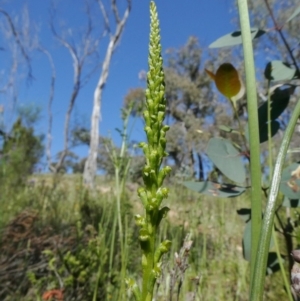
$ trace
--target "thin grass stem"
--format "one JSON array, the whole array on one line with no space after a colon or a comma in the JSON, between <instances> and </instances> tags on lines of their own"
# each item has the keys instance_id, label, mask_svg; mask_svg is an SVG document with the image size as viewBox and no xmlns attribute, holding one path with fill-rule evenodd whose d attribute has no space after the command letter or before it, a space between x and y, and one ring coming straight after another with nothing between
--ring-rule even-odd
<instances>
[{"instance_id":1,"label":"thin grass stem","mask_svg":"<svg viewBox=\"0 0 300 301\"><path fill-rule=\"evenodd\" d=\"M253 281L254 269L262 220L261 221L262 212L261 187L261 173L260 150L259 133L258 110L257 92L256 85L255 70L253 50L248 8L247 4L247 0L238 0L239 13L242 36L244 55L244 60L246 75L246 85L247 99L249 135L250 147L250 166L251 188L251 242L251 284Z\"/></svg>"},{"instance_id":2,"label":"thin grass stem","mask_svg":"<svg viewBox=\"0 0 300 301\"><path fill-rule=\"evenodd\" d=\"M268 254L270 242L274 221L274 217L276 209L276 202L279 190L281 176L287 152L298 118L300 114L300 99L299 99L293 112L291 116L290 121L286 129L279 151L275 165L272 179L268 201L265 212L263 221L262 230L260 235L259 244L253 277L256 280L252 282L250 290L250 301L259 301L263 300L263 291L265 280L265 274Z\"/></svg>"}]
</instances>

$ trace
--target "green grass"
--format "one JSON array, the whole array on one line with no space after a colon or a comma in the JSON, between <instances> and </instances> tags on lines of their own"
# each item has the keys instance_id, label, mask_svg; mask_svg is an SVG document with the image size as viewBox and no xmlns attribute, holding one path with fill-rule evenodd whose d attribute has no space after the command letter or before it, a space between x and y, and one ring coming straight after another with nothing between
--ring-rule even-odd
<instances>
[{"instance_id":1,"label":"green grass","mask_svg":"<svg viewBox=\"0 0 300 301\"><path fill-rule=\"evenodd\" d=\"M103 192L98 191L96 196L87 194L81 184L80 177L74 176L60 176L57 180L45 175L35 176L37 183L34 187L26 187L18 191L6 189L1 196L1 240L5 235L7 229L6 225L25 209L36 210L39 217L31 231L30 235L22 241L18 242L20 249L33 248L35 239L41 237L43 231L51 238L61 236L66 242L60 251L51 257L55 262L55 267L65 288L66 301L73 293L75 300L91 300L96 287L98 287L96 300L134 300L126 291L121 291L121 282L125 279L120 279L121 259L118 230L116 234L113 253L113 266L109 266L109 258L111 242L111 231L115 210L115 197L113 191ZM155 301L177 300L179 278L172 286L174 268L179 266L175 259L175 252L179 253L185 237L189 234L193 243L188 256L189 265L185 273L175 272L183 279L178 300L220 301L225 300L248 300L249 274L249 264L243 259L241 242L245 223L236 215L236 210L245 207L249 207L249 201L246 197L230 199L220 199L205 197L187 190L177 183L169 183L170 195L165 204L172 208L167 217L161 224L158 240L167 239L172 240L171 250L163 259L163 272L155 290ZM29 254L18 259L18 269L23 268L24 274L22 285L8 292L2 300L35 300L46 291L54 288L59 289L59 279L52 270L40 273L33 269ZM133 215L142 210L136 194L127 188L121 199L123 229L127 238L126 248L129 257L126 272L128 277L140 278L140 264L141 252L138 241L138 228L134 222ZM70 276L60 257L66 254L70 245L70 251L80 263L88 266L89 284L79 282L80 277L74 272L73 277L77 278L75 287L69 288ZM285 296L279 272L266 278L265 296L266 300L284 300ZM6 253L2 251L10 247L7 243L1 245L1 268L10 266L6 260L20 252L16 246ZM99 187L110 187L114 183L102 177L99 181ZM32 271L36 276L36 280L29 283L25 271ZM88 238L87 231L92 227L97 234ZM0 293L4 287L3 276L0 272ZM78 242L73 244L67 242L73 234ZM40 243L40 247L47 249L55 249L50 245ZM88 245L88 239L95 239L93 247ZM74 271L78 267L69 260L69 264ZM95 254L99 254L100 260L95 260ZM46 258L37 260L37 262L45 262ZM80 248L85 251L80 254ZM12 272L11 277L17 277Z\"/></svg>"}]
</instances>

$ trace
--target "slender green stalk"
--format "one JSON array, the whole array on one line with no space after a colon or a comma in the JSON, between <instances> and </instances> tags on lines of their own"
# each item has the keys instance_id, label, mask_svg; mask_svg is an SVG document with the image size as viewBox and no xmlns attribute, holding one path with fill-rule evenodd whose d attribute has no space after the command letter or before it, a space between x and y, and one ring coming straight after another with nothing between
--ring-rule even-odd
<instances>
[{"instance_id":1,"label":"slender green stalk","mask_svg":"<svg viewBox=\"0 0 300 301\"><path fill-rule=\"evenodd\" d=\"M225 235L225 199L222 199L220 200L221 204L221 225L220 234L221 252L221 256L220 256L222 260L224 260L224 256L225 242L224 237L225 237L224 233Z\"/></svg>"},{"instance_id":2,"label":"slender green stalk","mask_svg":"<svg viewBox=\"0 0 300 301\"><path fill-rule=\"evenodd\" d=\"M274 217L275 213L277 196L278 195L280 183L284 162L288 148L293 133L300 113L300 98L291 116L290 121L285 132L279 151L275 165L272 179L268 201L265 212L263 221L262 230L260 236L259 244L253 277L254 281L251 283L250 296L250 301L259 301L263 300L263 289L265 281L265 274L270 242L274 221Z\"/></svg>"},{"instance_id":3,"label":"slender green stalk","mask_svg":"<svg viewBox=\"0 0 300 301\"><path fill-rule=\"evenodd\" d=\"M121 280L120 291L118 300L123 298L124 293L125 289L125 281L127 261L126 251L124 247L127 238L125 233L124 237L121 207L121 198L124 191L125 182L129 168L130 161L126 162L126 152L128 148L128 141L127 130L130 114L131 108L127 111L123 111L123 123L122 142L120 151L119 156L113 151L113 159L115 163L115 186L116 192L117 214L118 224L120 245L121 257ZM124 172L120 178L121 171Z\"/></svg>"},{"instance_id":4,"label":"slender green stalk","mask_svg":"<svg viewBox=\"0 0 300 301\"><path fill-rule=\"evenodd\" d=\"M114 252L115 238L117 222L117 216L115 212L114 211L113 218L113 222L111 240L110 248L109 263L108 279L111 279L112 275L113 267L113 258Z\"/></svg>"},{"instance_id":5,"label":"slender green stalk","mask_svg":"<svg viewBox=\"0 0 300 301\"><path fill-rule=\"evenodd\" d=\"M273 239L277 256L283 281L288 297L288 300L290 301L294 301L294 299L293 299L290 287L290 284L287 278L285 269L284 268L283 263L280 252L278 241L274 228L273 226L272 235Z\"/></svg>"},{"instance_id":6,"label":"slender green stalk","mask_svg":"<svg viewBox=\"0 0 300 301\"><path fill-rule=\"evenodd\" d=\"M161 258L163 254L169 251L171 242L167 240L163 241L157 247L158 228L162 219L170 208L165 207L161 208L161 204L164 198L168 197L168 189L162 186L165 178L171 170L168 166L161 168L163 158L168 155L165 151L166 145L166 133L169 127L163 124L165 116L166 104L163 65L161 50L159 24L155 3L151 1L150 6L150 18L151 16L149 55L148 59L149 69L147 76L146 103L146 110L144 111L145 129L148 143L139 143L144 153L146 161L143 171L143 175L144 187L139 188L138 194L143 204L145 212L144 216L136 215L136 223L140 226L139 237L142 253L142 287L141 292L137 287L136 283L131 280L126 280L132 290L137 301L152 301L153 297L153 292L156 280L161 275Z\"/></svg>"},{"instance_id":7,"label":"slender green stalk","mask_svg":"<svg viewBox=\"0 0 300 301\"><path fill-rule=\"evenodd\" d=\"M114 164L115 176L116 209L114 216L113 226L112 231L112 238L110 251L109 264L109 278L111 277L115 240L116 229L118 224L121 259L121 271L120 275L121 281L120 289L118 297L115 296L117 300L122 299L124 294L125 288L125 281L127 261L126 251L124 247L127 238L124 235L122 218L121 205L121 198L124 191L125 183L129 168L130 161L126 161L126 154L128 143L128 138L127 131L130 114L132 108L127 109L129 110L124 110L122 118L123 120L122 141L121 148L119 153L117 153L112 144L109 148L106 144L106 149L109 155L110 153L110 158ZM123 172L121 177L121 171Z\"/></svg>"},{"instance_id":8,"label":"slender green stalk","mask_svg":"<svg viewBox=\"0 0 300 301\"><path fill-rule=\"evenodd\" d=\"M103 264L101 258L98 267L98 269L96 279L96 283L94 287L94 289L92 301L97 301L97 297L99 285L100 277L101 279L101 274L103 271ZM106 239L105 234L105 230L104 232L101 226L101 223L99 223L98 235L100 235L101 232L103 236L103 241L107 240Z\"/></svg>"},{"instance_id":9,"label":"slender green stalk","mask_svg":"<svg viewBox=\"0 0 300 301\"><path fill-rule=\"evenodd\" d=\"M126 266L126 262L124 244L124 238L122 221L121 206L121 196L122 192L120 183L120 179L119 174L120 176L120 171L119 167L115 169L115 180L117 208L117 217L118 221L119 237L120 246L121 258L121 270L120 277L121 275L120 291L118 296L118 300L122 300L125 287Z\"/></svg>"},{"instance_id":10,"label":"slender green stalk","mask_svg":"<svg viewBox=\"0 0 300 301\"><path fill-rule=\"evenodd\" d=\"M234 117L235 117L238 123L238 127L239 129L238 131L240 135L241 139L245 149L245 151L248 151L247 145L247 141L245 135L244 130L241 123L237 109L235 104L234 103L230 98L229 100L230 102L234 113Z\"/></svg>"},{"instance_id":11,"label":"slender green stalk","mask_svg":"<svg viewBox=\"0 0 300 301\"><path fill-rule=\"evenodd\" d=\"M260 151L259 135L258 112L257 96L255 71L252 42L249 20L249 15L248 11L247 0L238 0L239 13L242 36L244 55L246 78L247 105L248 111L248 118L250 149L250 162L251 184L251 230L251 283L253 280L253 274L256 255L257 253L258 243L261 227L262 206L261 193L261 174Z\"/></svg>"},{"instance_id":12,"label":"slender green stalk","mask_svg":"<svg viewBox=\"0 0 300 301\"><path fill-rule=\"evenodd\" d=\"M267 98L268 106L268 154L269 172L269 182L270 184L273 172L273 155L272 144L272 140L271 121L271 104L270 81L268 81L268 100Z\"/></svg>"},{"instance_id":13,"label":"slender green stalk","mask_svg":"<svg viewBox=\"0 0 300 301\"><path fill-rule=\"evenodd\" d=\"M272 141L271 122L271 100L270 85L270 81L268 81L268 134L268 146L269 174L269 182L270 184L273 174L273 145ZM290 288L289 282L287 279L281 256L278 241L275 231L273 226L272 235L275 247L275 249L279 264L282 277L288 296L289 301L293 301L293 299Z\"/></svg>"}]
</instances>

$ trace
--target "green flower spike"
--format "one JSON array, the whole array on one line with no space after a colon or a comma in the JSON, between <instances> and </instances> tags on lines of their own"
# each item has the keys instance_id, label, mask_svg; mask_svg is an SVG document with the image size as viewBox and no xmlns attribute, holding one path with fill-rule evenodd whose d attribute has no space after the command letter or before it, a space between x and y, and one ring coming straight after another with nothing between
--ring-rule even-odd
<instances>
[{"instance_id":1,"label":"green flower spike","mask_svg":"<svg viewBox=\"0 0 300 301\"><path fill-rule=\"evenodd\" d=\"M170 167L161 167L163 159L167 154L165 150L166 146L166 133L170 127L163 124L166 108L165 89L163 63L161 53L160 34L158 17L155 4L151 1L150 6L150 19L151 17L150 32L149 57L148 58L149 70L147 74L146 105L146 109L144 113L145 125L144 129L147 137L147 143L143 142L139 144L145 156L146 162L143 171L143 176L144 186L138 190L138 194L143 204L145 212L145 216L136 216L136 222L140 229L140 233L139 238L142 251L142 287L141 292L137 291L135 284L130 285L136 289L134 293L136 301L151 301L153 297L153 292L156 280L160 275L161 258L163 254L168 252L170 248L171 242L167 240L158 244L156 240L159 224L168 211L167 207L160 208L162 202L168 195L168 189L162 186L165 178L171 171Z\"/></svg>"}]
</instances>

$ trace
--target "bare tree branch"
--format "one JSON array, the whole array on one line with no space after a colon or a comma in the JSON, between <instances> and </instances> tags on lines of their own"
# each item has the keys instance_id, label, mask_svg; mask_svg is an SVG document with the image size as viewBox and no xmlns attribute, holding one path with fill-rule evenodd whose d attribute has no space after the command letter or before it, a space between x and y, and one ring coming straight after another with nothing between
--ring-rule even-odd
<instances>
[{"instance_id":1,"label":"bare tree branch","mask_svg":"<svg viewBox=\"0 0 300 301\"><path fill-rule=\"evenodd\" d=\"M268 11L275 27L275 29L279 34L283 43L286 48L295 67L298 75L300 72L298 65L291 48L288 43L282 31L282 26L279 26L278 23L270 6L268 0L264 0L265 3Z\"/></svg>"},{"instance_id":2,"label":"bare tree branch","mask_svg":"<svg viewBox=\"0 0 300 301\"><path fill-rule=\"evenodd\" d=\"M74 74L73 85L72 91L70 96L68 108L66 113L64 129L64 146L57 163L54 168L55 172L58 172L61 168L68 153L69 149L70 134L69 133L71 116L76 100L81 89L83 85L82 79L83 75L83 69L85 64L88 57L95 53L98 45L98 41L94 42L91 36L92 30L92 24L89 7L88 6L86 11L88 18L88 23L81 45L74 46L64 38L58 35L55 29L53 22L53 15L50 23L52 32L55 37L69 52L73 62L73 70ZM97 68L93 68L84 79L85 84L91 75Z\"/></svg>"},{"instance_id":3,"label":"bare tree branch","mask_svg":"<svg viewBox=\"0 0 300 301\"><path fill-rule=\"evenodd\" d=\"M64 131L64 147L61 153L59 160L55 166L55 172L59 171L63 164L67 154L69 141L69 129L71 114L77 97L80 89L81 78L82 68L82 62L78 57L76 49L68 42L57 34L54 27L53 22L51 22L51 29L53 34L56 38L69 52L72 58L73 64L73 69L74 75L72 92L70 98L65 120Z\"/></svg>"},{"instance_id":4,"label":"bare tree branch","mask_svg":"<svg viewBox=\"0 0 300 301\"><path fill-rule=\"evenodd\" d=\"M0 13L1 13L4 15L8 22L9 26L17 44L18 45L25 60L27 64L28 72L28 77L30 80L33 79L31 64L31 62L30 58L25 50L25 49L21 41L18 33L10 16L6 11L1 8L0 9Z\"/></svg>"},{"instance_id":5,"label":"bare tree branch","mask_svg":"<svg viewBox=\"0 0 300 301\"><path fill-rule=\"evenodd\" d=\"M98 4L99 4L100 10L103 16L105 25L105 29L109 32L111 32L110 27L108 16L104 6L101 0L97 0Z\"/></svg>"},{"instance_id":6,"label":"bare tree branch","mask_svg":"<svg viewBox=\"0 0 300 301\"><path fill-rule=\"evenodd\" d=\"M116 0L111 0L111 4L115 19L116 24L119 24L121 22L118 11L116 3Z\"/></svg>"},{"instance_id":7,"label":"bare tree branch","mask_svg":"<svg viewBox=\"0 0 300 301\"><path fill-rule=\"evenodd\" d=\"M17 58L16 60L16 55L13 51L13 59L12 64L10 70L10 75L9 75L7 83L1 88L0 93L6 93L9 88L13 86L16 73L17 73L18 65Z\"/></svg>"},{"instance_id":8,"label":"bare tree branch","mask_svg":"<svg viewBox=\"0 0 300 301\"><path fill-rule=\"evenodd\" d=\"M19 67L24 61L28 70L26 71L27 75L27 81L29 82L33 79L31 61L29 54L29 51L33 49L34 44L32 42L33 40L30 34L30 25L28 11L25 7L22 11L22 26L19 25L17 21L15 22L10 14L2 8L0 8L0 14L4 17L1 23L1 32L3 35L5 43L5 49L3 49L8 57L11 65L6 71L6 75L1 80L0 94L6 94L6 108L5 106L6 117L9 123L12 122L18 98L18 79L20 76Z\"/></svg>"}]
</instances>

